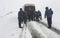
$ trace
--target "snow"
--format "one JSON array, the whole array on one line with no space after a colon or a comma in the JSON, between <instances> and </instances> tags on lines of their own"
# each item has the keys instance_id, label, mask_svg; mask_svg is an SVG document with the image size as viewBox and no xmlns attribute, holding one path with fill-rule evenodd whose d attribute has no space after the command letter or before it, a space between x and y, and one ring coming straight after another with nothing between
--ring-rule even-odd
<instances>
[{"instance_id":1,"label":"snow","mask_svg":"<svg viewBox=\"0 0 60 38\"><path fill-rule=\"evenodd\" d=\"M41 10L43 19L44 20L45 7L48 6L50 9L51 7L54 13L53 16L53 20L52 24L53 22L53 27L54 27L60 30L60 0L31 0L33 1L29 0L0 0L0 17L3 16L4 16L8 13L9 15L9 12L13 11L12 12L18 11L21 6L23 9L24 4L28 3L31 4L29 3L35 4L36 8L37 11L38 9ZM45 19L45 21L46 21L46 20Z\"/></svg>"},{"instance_id":2,"label":"snow","mask_svg":"<svg viewBox=\"0 0 60 38\"><path fill-rule=\"evenodd\" d=\"M32 38L32 36L29 30L26 26L27 25L23 24L24 26L21 33L20 38Z\"/></svg>"},{"instance_id":3,"label":"snow","mask_svg":"<svg viewBox=\"0 0 60 38\"><path fill-rule=\"evenodd\" d=\"M28 24L26 24L22 23L22 27L24 24L24 26L23 30L19 28L18 27L18 22L17 15L18 13L17 12L13 12L13 13L6 16L1 17L0 20L0 31L1 29L0 34L1 38L33 38L31 37L35 36L39 38L39 37L44 38L60 38L60 36L54 32L50 30L42 25L34 21L28 22L26 23ZM31 36L31 32L33 32L32 34ZM27 28L26 26L27 25ZM37 25L37 26L36 27L36 25ZM28 34L28 35L27 36L27 34ZM37 35L38 36L36 36L36 35Z\"/></svg>"},{"instance_id":4,"label":"snow","mask_svg":"<svg viewBox=\"0 0 60 38\"><path fill-rule=\"evenodd\" d=\"M14 37L18 36L19 32L21 32L21 29L18 28L18 24L17 17L15 17L16 15L15 16L11 14L12 15L5 16L1 18L0 19L0 28L1 26L0 30L1 28L0 34L1 32L0 36L1 34L1 38L8 38L8 37L13 38L14 35ZM18 29L19 29L19 30L18 31ZM10 37L10 36L11 36L12 37Z\"/></svg>"},{"instance_id":5,"label":"snow","mask_svg":"<svg viewBox=\"0 0 60 38\"><path fill-rule=\"evenodd\" d=\"M52 25L54 27L60 30L60 0L58 0L56 1L56 0L33 0L31 1L31 0L0 0L0 38L20 38L20 35L22 31L22 29L20 29L18 28L18 19L17 19L17 16L18 16L18 11L21 6L23 8L23 6L25 3L32 3L35 4L36 8L37 11L38 9L41 10L42 14L43 17L44 17L44 13L45 13L45 8L47 5L48 7L53 9L54 15L53 15L53 24ZM42 29L39 31L40 32L41 31L41 33L43 35L44 32L49 37L51 35L51 37L53 38L53 36L57 36L55 38L58 37L59 35L56 34L56 33L51 31L51 30L48 29L42 25L35 22L31 22L31 24L34 23L33 25L35 24L35 25L40 25L41 27L40 28ZM26 32L26 38L28 38L29 37L32 38L31 34L30 33L29 29L27 28L27 30L26 30L27 32ZM46 21L46 19L43 18L43 21L47 23ZM35 27L35 29L38 31L38 29ZM23 36L25 31L23 31ZM27 34L29 35L27 36ZM44 29L46 29L44 30ZM47 31L45 32L45 31ZM44 36L46 36L44 35ZM36 23L36 24L35 23ZM34 27L34 26L33 27ZM38 26L37 26L38 27ZM42 30L42 31L41 30ZM52 35L51 34L52 34ZM54 34L54 35L53 35Z\"/></svg>"},{"instance_id":6,"label":"snow","mask_svg":"<svg viewBox=\"0 0 60 38\"><path fill-rule=\"evenodd\" d=\"M31 34L29 34L29 30L28 29L27 30L25 30L26 27L25 28L23 28L24 30L21 29L18 27L18 19L17 16L18 16L17 14L18 14L17 12L13 12L12 14L6 15L6 16L0 17L0 29L1 31L0 31L0 35L1 37L0 38L24 38L25 36L26 38L30 37L31 38ZM22 26L23 26L23 23L22 23ZM25 31L27 32L25 33ZM22 36L21 36L22 33ZM27 36L28 33L28 36ZM26 35L25 34L26 34Z\"/></svg>"},{"instance_id":7,"label":"snow","mask_svg":"<svg viewBox=\"0 0 60 38\"><path fill-rule=\"evenodd\" d=\"M46 27L43 25L39 23L38 22L32 21L27 23L27 25L31 32L32 31L32 34L33 36L37 36L38 38L60 38L60 35L57 34L58 34L51 30ZM40 34L40 35L39 35ZM40 36L40 37L39 37Z\"/></svg>"}]
</instances>

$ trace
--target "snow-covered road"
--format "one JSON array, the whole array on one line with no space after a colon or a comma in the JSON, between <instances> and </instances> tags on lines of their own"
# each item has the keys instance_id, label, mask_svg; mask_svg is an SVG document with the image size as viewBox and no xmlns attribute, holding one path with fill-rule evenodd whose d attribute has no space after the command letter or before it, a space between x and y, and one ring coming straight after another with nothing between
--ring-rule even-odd
<instances>
[{"instance_id":1,"label":"snow-covered road","mask_svg":"<svg viewBox=\"0 0 60 38\"><path fill-rule=\"evenodd\" d=\"M27 24L25 25L26 24L21 24L24 25L24 26L23 30L19 28L18 27L18 22L17 15L18 17L17 13L14 13L9 15L1 17L0 18L0 38L20 38L21 35L21 38L37 38L35 37L40 38L60 38L60 35L59 35L56 33L47 28L41 24L34 21L27 22ZM27 25L27 28L26 26Z\"/></svg>"},{"instance_id":2,"label":"snow-covered road","mask_svg":"<svg viewBox=\"0 0 60 38\"><path fill-rule=\"evenodd\" d=\"M59 35L51 30L47 28L43 25L38 23L39 22L32 21L27 23L28 29L30 29L31 33L33 37L42 38L60 38L60 35Z\"/></svg>"}]
</instances>

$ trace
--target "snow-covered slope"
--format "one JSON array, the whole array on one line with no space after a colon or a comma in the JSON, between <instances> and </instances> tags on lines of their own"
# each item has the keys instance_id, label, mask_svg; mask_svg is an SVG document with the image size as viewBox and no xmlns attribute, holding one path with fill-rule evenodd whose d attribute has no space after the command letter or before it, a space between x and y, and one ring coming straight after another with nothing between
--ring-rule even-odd
<instances>
[{"instance_id":1,"label":"snow-covered slope","mask_svg":"<svg viewBox=\"0 0 60 38\"><path fill-rule=\"evenodd\" d=\"M0 17L0 38L18 38L19 33L20 35L21 29L18 28L18 22L16 14L18 13L13 14L15 15L11 14L6 16Z\"/></svg>"},{"instance_id":2,"label":"snow-covered slope","mask_svg":"<svg viewBox=\"0 0 60 38\"><path fill-rule=\"evenodd\" d=\"M17 20L18 12L14 12L12 14L6 15L6 16L0 17L0 35L1 37L0 38L21 38L22 37L22 38L28 38L29 37L29 38L32 38L34 35L36 36L37 35L39 37L41 36L41 38L60 38L60 36L54 32L50 30L42 25L34 21L31 21L31 22L27 22L27 24L26 23L27 27L24 27L23 30L19 28L18 28L18 19ZM32 34L33 34L33 35L31 35L31 32L33 32ZM21 24L25 26L24 24ZM36 31L34 31L35 29ZM36 32L34 33L34 32ZM39 36L39 35L41 35ZM35 34L36 33L36 34ZM28 35L27 35L28 34ZM37 34L38 34L38 35ZM21 35L22 35L22 36ZM20 36L21 36L21 37Z\"/></svg>"},{"instance_id":3,"label":"snow-covered slope","mask_svg":"<svg viewBox=\"0 0 60 38\"><path fill-rule=\"evenodd\" d=\"M54 13L53 17L53 21L52 24L53 22L53 27L54 27L60 30L60 0L31 0L33 1L29 0L0 0L0 38L18 38L20 35L21 29L18 28L18 22L17 15L18 17L17 12L21 6L22 8L24 4L27 3L31 3L35 4L36 8L37 11L38 9L41 10L42 14L43 17L45 12L45 7L47 6L52 8ZM45 19L44 23L46 21ZM11 11L12 11L12 12L11 13ZM9 12L10 12L10 13L9 14Z\"/></svg>"},{"instance_id":4,"label":"snow-covered slope","mask_svg":"<svg viewBox=\"0 0 60 38\"><path fill-rule=\"evenodd\" d=\"M42 38L60 38L60 35L59 35L53 31L49 29L43 25L37 22L33 21L27 23L28 28L31 32L33 37Z\"/></svg>"},{"instance_id":5,"label":"snow-covered slope","mask_svg":"<svg viewBox=\"0 0 60 38\"><path fill-rule=\"evenodd\" d=\"M28 37L31 38L31 35L28 29L27 30L25 30L25 27L24 30L22 31L23 30L18 27L18 19L17 16L18 16L18 12L14 12L12 14L6 14L6 15L4 15L4 16L0 17L0 38L21 38L22 37L22 38L25 38L25 37L28 38ZM22 23L22 26L23 26L23 23ZM26 31L26 34L25 31ZM28 34L28 35L27 35ZM22 36L21 35L22 35ZM20 36L21 36L21 37Z\"/></svg>"}]
</instances>

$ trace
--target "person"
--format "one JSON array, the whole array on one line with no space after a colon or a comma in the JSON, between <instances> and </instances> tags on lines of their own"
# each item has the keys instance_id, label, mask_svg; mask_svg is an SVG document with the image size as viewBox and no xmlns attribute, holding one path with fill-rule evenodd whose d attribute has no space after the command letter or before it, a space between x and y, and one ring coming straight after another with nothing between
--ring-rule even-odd
<instances>
[{"instance_id":1,"label":"person","mask_svg":"<svg viewBox=\"0 0 60 38\"><path fill-rule=\"evenodd\" d=\"M53 12L51 8L49 9L47 6L46 8L45 15L45 19L47 16L48 28L51 28L52 22L52 16Z\"/></svg>"},{"instance_id":2,"label":"person","mask_svg":"<svg viewBox=\"0 0 60 38\"><path fill-rule=\"evenodd\" d=\"M21 7L20 10L18 13L18 18L19 24L19 28L23 28L21 26L21 24L23 21L23 13L24 13Z\"/></svg>"},{"instance_id":3,"label":"person","mask_svg":"<svg viewBox=\"0 0 60 38\"><path fill-rule=\"evenodd\" d=\"M24 10L23 15L23 21L25 25L27 21L27 17L28 17L26 12Z\"/></svg>"},{"instance_id":4,"label":"person","mask_svg":"<svg viewBox=\"0 0 60 38\"><path fill-rule=\"evenodd\" d=\"M39 10L37 11L36 12L36 21L39 21L39 18L42 20L41 12Z\"/></svg>"},{"instance_id":5,"label":"person","mask_svg":"<svg viewBox=\"0 0 60 38\"><path fill-rule=\"evenodd\" d=\"M52 23L52 16L53 12L51 8L50 7L51 18L51 25Z\"/></svg>"},{"instance_id":6,"label":"person","mask_svg":"<svg viewBox=\"0 0 60 38\"><path fill-rule=\"evenodd\" d=\"M41 20L42 20L41 10L40 12L38 9L38 15Z\"/></svg>"}]
</instances>

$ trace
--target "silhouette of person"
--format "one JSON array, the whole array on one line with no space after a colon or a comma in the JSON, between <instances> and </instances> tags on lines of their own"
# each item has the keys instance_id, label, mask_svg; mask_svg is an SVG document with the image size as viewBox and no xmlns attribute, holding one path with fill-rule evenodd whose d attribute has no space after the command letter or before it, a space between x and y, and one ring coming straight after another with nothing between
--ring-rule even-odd
<instances>
[{"instance_id":1,"label":"silhouette of person","mask_svg":"<svg viewBox=\"0 0 60 38\"><path fill-rule=\"evenodd\" d=\"M38 17L42 20L41 10L40 12L38 9Z\"/></svg>"},{"instance_id":2,"label":"silhouette of person","mask_svg":"<svg viewBox=\"0 0 60 38\"><path fill-rule=\"evenodd\" d=\"M19 28L23 28L21 26L21 24L23 21L23 13L24 13L21 7L19 13L18 11L18 16Z\"/></svg>"},{"instance_id":3,"label":"silhouette of person","mask_svg":"<svg viewBox=\"0 0 60 38\"><path fill-rule=\"evenodd\" d=\"M27 20L27 16L28 17L26 12L24 10L23 15L23 20L26 25Z\"/></svg>"},{"instance_id":4,"label":"silhouette of person","mask_svg":"<svg viewBox=\"0 0 60 38\"><path fill-rule=\"evenodd\" d=\"M51 8L50 9L47 7L46 6L45 17L46 19L47 17L48 27L49 28L51 28L52 22L52 16L53 12Z\"/></svg>"},{"instance_id":5,"label":"silhouette of person","mask_svg":"<svg viewBox=\"0 0 60 38\"><path fill-rule=\"evenodd\" d=\"M38 11L36 11L36 21L39 21L39 18L42 19L41 13L38 9Z\"/></svg>"},{"instance_id":6,"label":"silhouette of person","mask_svg":"<svg viewBox=\"0 0 60 38\"><path fill-rule=\"evenodd\" d=\"M50 7L51 18L51 25L52 23L52 16L53 12L51 8Z\"/></svg>"}]
</instances>

